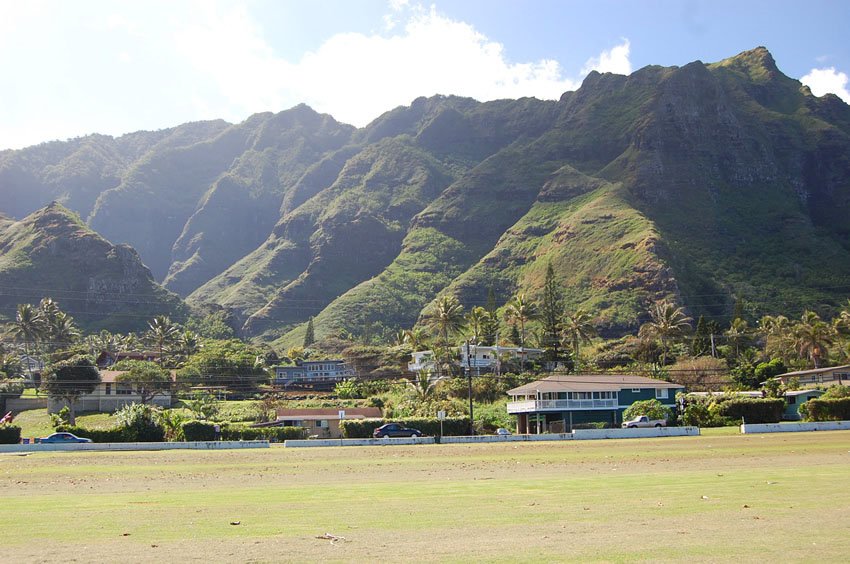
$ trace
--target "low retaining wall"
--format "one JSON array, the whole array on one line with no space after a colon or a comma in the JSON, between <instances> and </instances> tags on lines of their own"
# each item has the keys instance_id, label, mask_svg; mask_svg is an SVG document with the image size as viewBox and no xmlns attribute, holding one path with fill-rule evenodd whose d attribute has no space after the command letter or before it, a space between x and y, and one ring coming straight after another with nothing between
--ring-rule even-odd
<instances>
[{"instance_id":1,"label":"low retaining wall","mask_svg":"<svg viewBox=\"0 0 850 564\"><path fill-rule=\"evenodd\" d=\"M6 409L17 413L28 410L39 409L43 409L47 407L48 403L48 397L40 397L36 398L6 398Z\"/></svg>"},{"instance_id":2,"label":"low retaining wall","mask_svg":"<svg viewBox=\"0 0 850 564\"><path fill-rule=\"evenodd\" d=\"M790 432L822 431L835 430L850 430L850 421L825 421L823 422L803 422L785 423L763 424L742 424L740 428L742 434L765 433Z\"/></svg>"},{"instance_id":3,"label":"low retaining wall","mask_svg":"<svg viewBox=\"0 0 850 564\"><path fill-rule=\"evenodd\" d=\"M599 429L577 430L573 430L573 439L578 440L613 439L642 438L675 437L680 436L700 436L700 431L698 427L690 426L686 427L669 427L647 428L607 429Z\"/></svg>"},{"instance_id":4,"label":"low retaining wall","mask_svg":"<svg viewBox=\"0 0 850 564\"><path fill-rule=\"evenodd\" d=\"M435 437L411 437L409 438L388 438L340 439L288 440L284 441L284 446L288 448L295 447L316 447L339 446L373 446L406 445L435 444Z\"/></svg>"},{"instance_id":5,"label":"low retaining wall","mask_svg":"<svg viewBox=\"0 0 850 564\"><path fill-rule=\"evenodd\" d=\"M445 436L440 439L440 444L490 443L513 442L542 441L554 441L571 440L575 437L569 433L561 433L559 434L532 434L500 435L451 436Z\"/></svg>"},{"instance_id":6,"label":"low retaining wall","mask_svg":"<svg viewBox=\"0 0 850 564\"><path fill-rule=\"evenodd\" d=\"M198 441L190 442L102 443L47 444L28 444L0 445L0 453L43 452L70 451L149 451L190 449L207 450L269 448L269 441L263 440L256 440L252 441Z\"/></svg>"}]
</instances>

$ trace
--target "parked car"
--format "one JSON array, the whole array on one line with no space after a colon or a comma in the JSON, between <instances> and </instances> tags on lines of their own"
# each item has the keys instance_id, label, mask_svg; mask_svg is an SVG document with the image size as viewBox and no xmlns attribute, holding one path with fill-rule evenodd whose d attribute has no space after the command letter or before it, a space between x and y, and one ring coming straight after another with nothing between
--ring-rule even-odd
<instances>
[{"instance_id":1,"label":"parked car","mask_svg":"<svg viewBox=\"0 0 850 564\"><path fill-rule=\"evenodd\" d=\"M418 429L407 428L397 423L387 423L373 430L373 437L377 438L396 437L421 437L422 433Z\"/></svg>"},{"instance_id":2,"label":"parked car","mask_svg":"<svg viewBox=\"0 0 850 564\"><path fill-rule=\"evenodd\" d=\"M498 428L495 433L496 435L505 436L512 435L511 431L505 428Z\"/></svg>"},{"instance_id":3,"label":"parked car","mask_svg":"<svg viewBox=\"0 0 850 564\"><path fill-rule=\"evenodd\" d=\"M666 427L667 423L666 419L652 420L645 416L640 416L622 423L622 428L636 428L659 427Z\"/></svg>"},{"instance_id":4,"label":"parked car","mask_svg":"<svg viewBox=\"0 0 850 564\"><path fill-rule=\"evenodd\" d=\"M90 443L93 441L87 438L79 437L71 433L65 432L58 432L38 440L39 443L44 443L48 444L55 443L61 444L76 443Z\"/></svg>"}]
</instances>

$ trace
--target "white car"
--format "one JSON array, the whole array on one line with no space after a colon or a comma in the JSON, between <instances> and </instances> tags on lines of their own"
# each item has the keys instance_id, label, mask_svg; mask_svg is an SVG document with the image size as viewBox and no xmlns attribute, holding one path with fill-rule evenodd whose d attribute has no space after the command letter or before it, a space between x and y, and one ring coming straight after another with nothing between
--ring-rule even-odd
<instances>
[{"instance_id":1,"label":"white car","mask_svg":"<svg viewBox=\"0 0 850 564\"><path fill-rule=\"evenodd\" d=\"M498 428L496 431L496 435L503 436L507 436L512 435L511 431L505 428Z\"/></svg>"},{"instance_id":2,"label":"white car","mask_svg":"<svg viewBox=\"0 0 850 564\"><path fill-rule=\"evenodd\" d=\"M666 427L667 423L666 419L652 420L645 416L640 416L622 423L622 428L637 428Z\"/></svg>"}]
</instances>

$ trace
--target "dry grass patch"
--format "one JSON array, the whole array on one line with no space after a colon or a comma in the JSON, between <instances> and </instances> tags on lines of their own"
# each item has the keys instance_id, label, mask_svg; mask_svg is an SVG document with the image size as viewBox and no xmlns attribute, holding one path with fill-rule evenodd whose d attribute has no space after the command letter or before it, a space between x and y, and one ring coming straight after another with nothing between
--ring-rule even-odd
<instances>
[{"instance_id":1,"label":"dry grass patch","mask_svg":"<svg viewBox=\"0 0 850 564\"><path fill-rule=\"evenodd\" d=\"M810 434L722 436L607 441L309 449L201 452L63 453L0 457L0 489L7 515L13 516L0 531L4 557L15 561L80 559L86 561L207 560L217 561L356 560L410 561L623 560L771 561L810 560L843 561L850 548L850 489L845 486L850 453L850 432L826 432ZM319 539L326 532L345 540Z\"/></svg>"}]
</instances>

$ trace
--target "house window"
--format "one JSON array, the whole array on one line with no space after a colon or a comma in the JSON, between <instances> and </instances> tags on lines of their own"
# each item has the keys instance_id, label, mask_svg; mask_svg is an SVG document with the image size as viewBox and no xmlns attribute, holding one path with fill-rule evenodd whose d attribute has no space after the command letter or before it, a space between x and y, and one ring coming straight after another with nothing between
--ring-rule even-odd
<instances>
[{"instance_id":1,"label":"house window","mask_svg":"<svg viewBox=\"0 0 850 564\"><path fill-rule=\"evenodd\" d=\"M111 395L111 389L112 387L111 383L106 383L105 386L105 395Z\"/></svg>"},{"instance_id":2,"label":"house window","mask_svg":"<svg viewBox=\"0 0 850 564\"><path fill-rule=\"evenodd\" d=\"M796 402L796 397L794 396L788 396L787 399L789 405L794 405Z\"/></svg>"},{"instance_id":3,"label":"house window","mask_svg":"<svg viewBox=\"0 0 850 564\"><path fill-rule=\"evenodd\" d=\"M669 397L668 393L668 389L664 388L662 389L656 389L655 391L655 395L656 399L666 399Z\"/></svg>"},{"instance_id":4,"label":"house window","mask_svg":"<svg viewBox=\"0 0 850 564\"><path fill-rule=\"evenodd\" d=\"M632 388L632 393L640 393L641 391L641 389L639 388Z\"/></svg>"}]
</instances>

